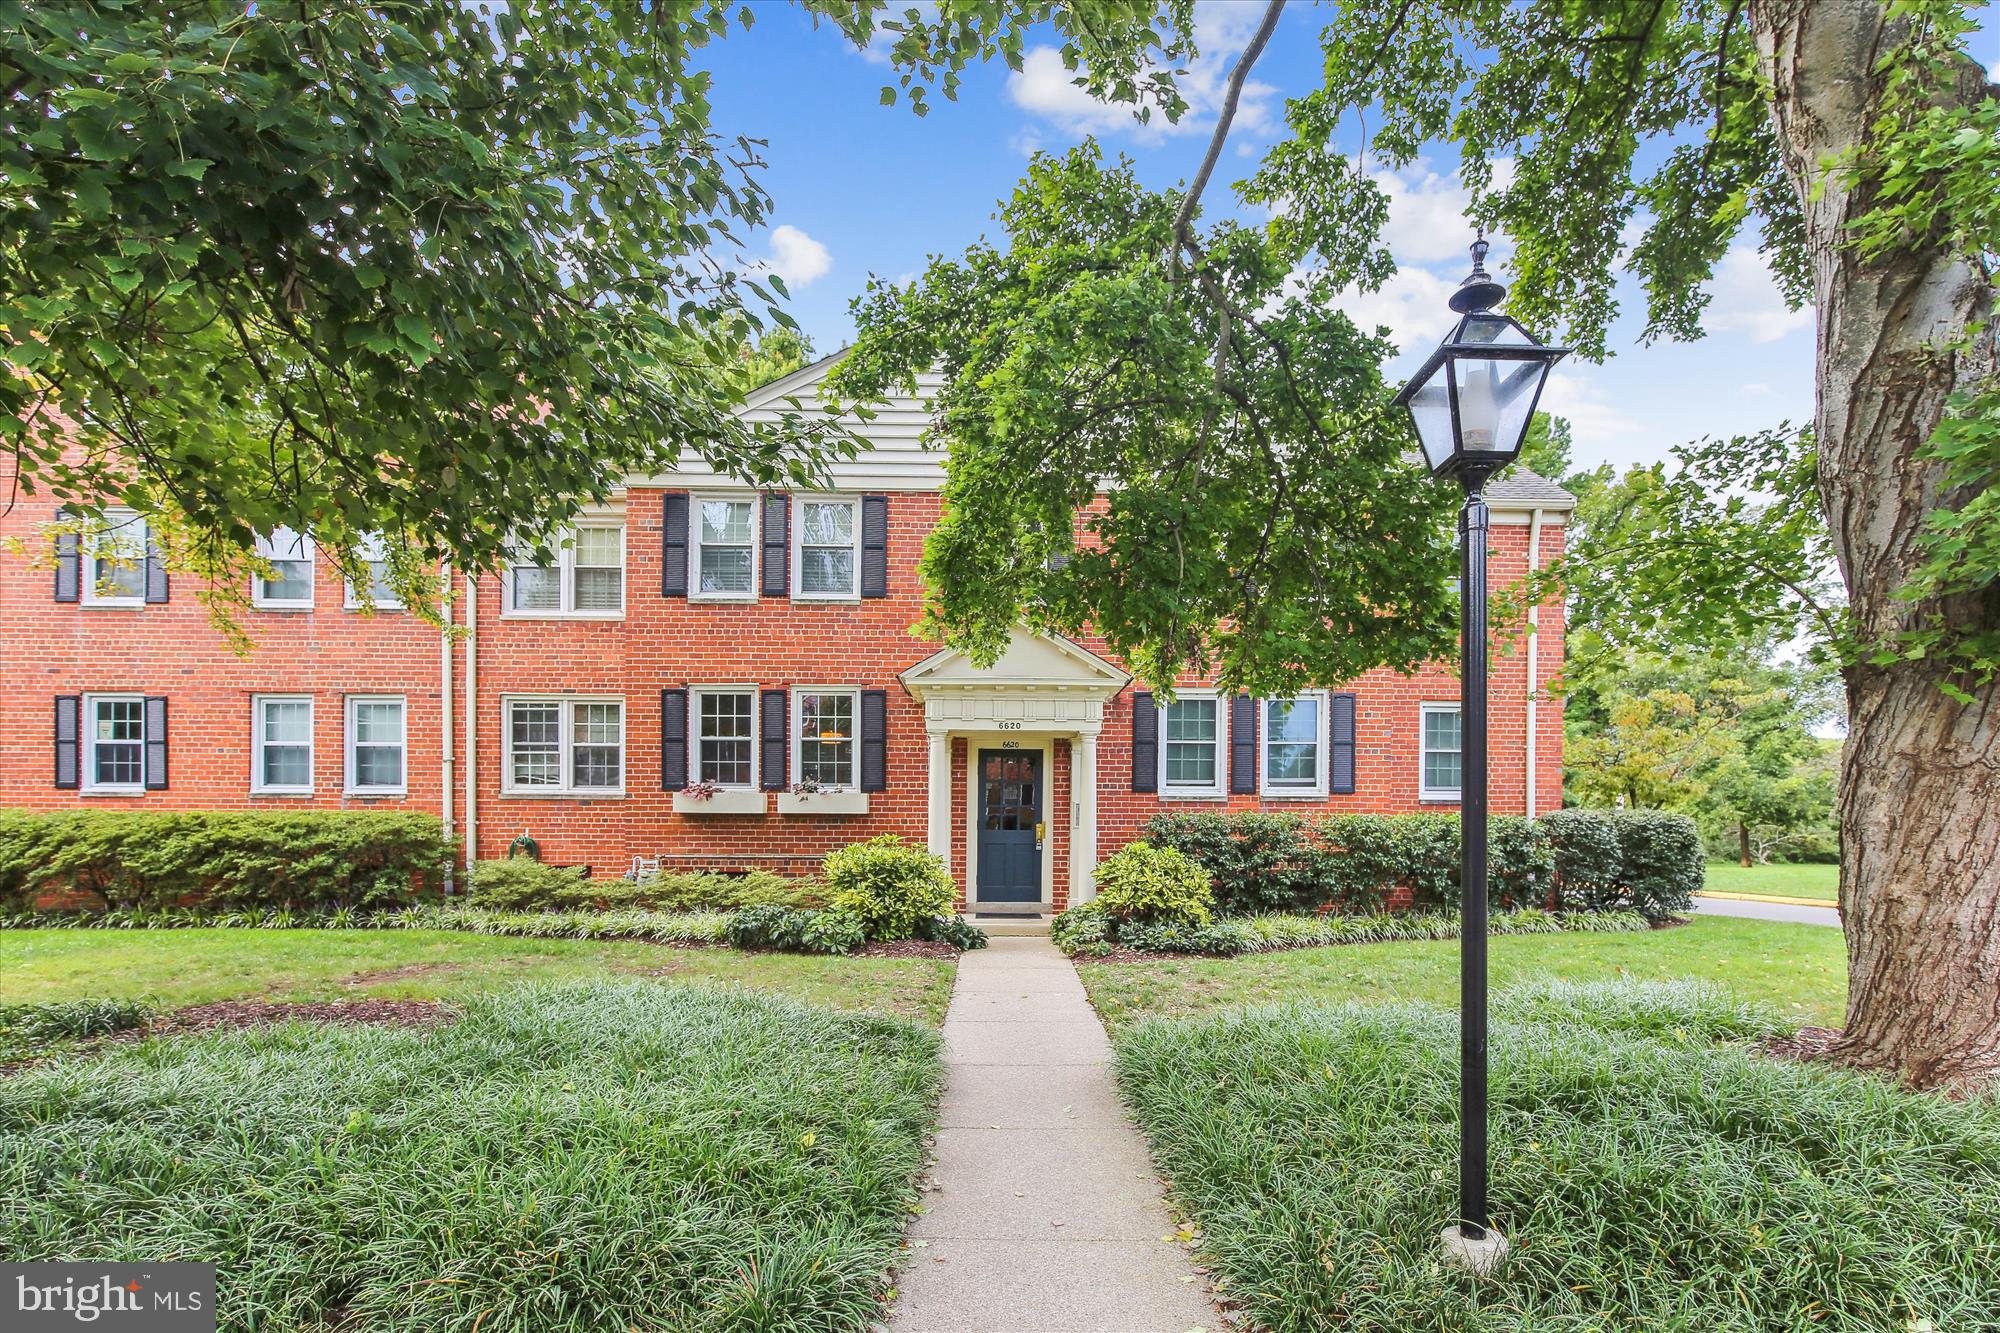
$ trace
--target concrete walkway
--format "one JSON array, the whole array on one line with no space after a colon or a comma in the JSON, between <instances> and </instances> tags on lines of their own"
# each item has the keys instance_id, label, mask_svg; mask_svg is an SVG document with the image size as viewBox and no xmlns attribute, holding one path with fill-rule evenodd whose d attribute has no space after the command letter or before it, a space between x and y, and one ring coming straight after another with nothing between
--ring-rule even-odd
<instances>
[{"instance_id":1,"label":"concrete walkway","mask_svg":"<svg viewBox=\"0 0 2000 1333\"><path fill-rule=\"evenodd\" d=\"M891 1328L900 1333L1172 1333L1222 1327L1184 1247L1162 1240L1173 1230L1142 1140L1113 1088L1108 1041L1072 965L1043 937L995 937L987 949L962 954L944 1030L947 1076L927 1210L915 1220Z\"/></svg>"}]
</instances>

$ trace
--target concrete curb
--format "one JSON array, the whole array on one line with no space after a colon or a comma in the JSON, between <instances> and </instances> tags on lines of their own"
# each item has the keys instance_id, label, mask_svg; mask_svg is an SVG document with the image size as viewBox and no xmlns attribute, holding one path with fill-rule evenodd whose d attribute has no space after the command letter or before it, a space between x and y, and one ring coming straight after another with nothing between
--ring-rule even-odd
<instances>
[{"instance_id":1,"label":"concrete curb","mask_svg":"<svg viewBox=\"0 0 2000 1333\"><path fill-rule=\"evenodd\" d=\"M1733 901L1761 902L1792 906L1815 907L1838 911L1838 901L1812 898L1703 890L1696 896Z\"/></svg>"}]
</instances>

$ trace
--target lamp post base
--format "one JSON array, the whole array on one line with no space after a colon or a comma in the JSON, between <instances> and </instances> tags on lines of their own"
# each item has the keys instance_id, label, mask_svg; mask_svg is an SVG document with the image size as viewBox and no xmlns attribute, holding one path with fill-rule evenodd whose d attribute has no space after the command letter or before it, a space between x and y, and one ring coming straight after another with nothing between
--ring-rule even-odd
<instances>
[{"instance_id":1,"label":"lamp post base","mask_svg":"<svg viewBox=\"0 0 2000 1333\"><path fill-rule=\"evenodd\" d=\"M1486 1228L1484 1235L1476 1239L1465 1236L1460 1226L1454 1224L1440 1232L1440 1244L1446 1264L1470 1271L1475 1277L1483 1279L1492 1276L1511 1250L1509 1243L1500 1233L1490 1227Z\"/></svg>"}]
</instances>

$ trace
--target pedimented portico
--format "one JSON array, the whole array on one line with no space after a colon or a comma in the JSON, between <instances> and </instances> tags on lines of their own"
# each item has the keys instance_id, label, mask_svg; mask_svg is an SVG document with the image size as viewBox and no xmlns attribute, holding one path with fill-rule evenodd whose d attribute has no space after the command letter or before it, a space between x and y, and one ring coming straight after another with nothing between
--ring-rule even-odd
<instances>
[{"instance_id":1,"label":"pedimented portico","mask_svg":"<svg viewBox=\"0 0 2000 1333\"><path fill-rule=\"evenodd\" d=\"M930 849L961 870L967 906L1055 905L1059 869L1069 905L1088 900L1097 853L1097 744L1106 704L1130 682L1128 673L1067 639L1016 628L997 661L982 668L957 649L944 649L900 673L902 685L923 704L929 747L928 838ZM957 741L965 742L962 771L954 761ZM1068 749L1065 772L1056 771L1059 750ZM1065 865L1056 865L1058 848L1066 849ZM954 797L964 791L962 808Z\"/></svg>"}]
</instances>

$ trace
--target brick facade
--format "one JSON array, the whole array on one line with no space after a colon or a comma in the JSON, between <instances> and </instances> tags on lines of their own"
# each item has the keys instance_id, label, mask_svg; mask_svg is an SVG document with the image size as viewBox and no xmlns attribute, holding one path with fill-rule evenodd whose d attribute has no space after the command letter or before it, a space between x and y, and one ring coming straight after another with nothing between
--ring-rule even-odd
<instances>
[{"instance_id":1,"label":"brick facade","mask_svg":"<svg viewBox=\"0 0 2000 1333\"><path fill-rule=\"evenodd\" d=\"M461 830L473 819L478 856L501 856L517 834L532 835L549 861L590 865L596 875L624 874L634 856L660 856L671 866L810 870L826 850L885 831L922 841L932 832L925 708L898 677L937 649L910 634L921 605L916 558L940 507L935 489L888 492L887 595L817 603L776 595L720 604L661 594L663 499L679 487L633 484L607 522L623 517L624 612L597 619L519 616L503 607L503 579L476 581L476 630L445 650L441 633L405 612L349 610L330 562L318 560L312 610L247 612L254 649L240 657L213 627L187 579L174 579L166 601L113 608L57 600L43 533L55 506L28 497L0 519L0 535L20 544L0 558L0 675L10 687L0 694L0 804L23 808L171 809L400 806L444 813ZM760 793L764 814L679 814L662 782L662 691L709 684L794 692L802 685L886 689L885 773L863 816L778 814L778 792ZM1131 840L1148 817L1164 808L1395 812L1454 806L1420 801L1420 706L1457 699L1456 672L1430 667L1410 677L1372 671L1355 682L1355 791L1307 801L1253 794L1191 801L1132 791L1133 686L1123 687L1104 704L1097 748L1096 844L1100 855ZM522 795L505 789L504 703L522 696L623 701L624 792L610 795ZM117 795L56 786L56 699L103 692L167 699L166 786ZM1529 651L1544 691L1563 665L1562 607L1546 605L1534 641L1494 663L1490 781L1495 812L1526 810ZM270 693L313 699L312 794L261 795L251 792L253 699ZM405 794L369 797L346 790L346 699L360 694L404 699L407 737ZM1071 793L1072 735L1034 734L1022 742L1045 750L1052 905L1068 901L1071 838L1082 828ZM1537 705L1536 806L1543 811L1560 804L1562 726L1560 700L1544 693ZM967 873L968 767L982 740L950 737L949 859L962 886ZM1492 544L1495 585L1517 578L1528 565L1529 513L1497 511ZM1537 528L1541 561L1561 552L1563 511L1548 511ZM447 657L454 754L443 754ZM468 715L467 670L477 670Z\"/></svg>"}]
</instances>

